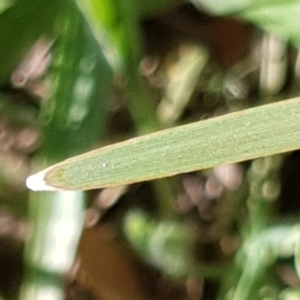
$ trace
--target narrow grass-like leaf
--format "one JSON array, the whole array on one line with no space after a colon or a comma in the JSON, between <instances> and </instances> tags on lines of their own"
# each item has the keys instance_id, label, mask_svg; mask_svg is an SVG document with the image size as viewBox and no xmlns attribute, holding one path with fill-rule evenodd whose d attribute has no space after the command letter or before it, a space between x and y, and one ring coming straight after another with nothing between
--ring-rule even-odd
<instances>
[{"instance_id":1,"label":"narrow grass-like leaf","mask_svg":"<svg viewBox=\"0 0 300 300\"><path fill-rule=\"evenodd\" d=\"M300 97L289 100L258 107L199 122L162 131L136 138L68 159L29 178L27 182L29 188L37 190L45 188L44 182L48 186L52 186L56 188L70 190L86 190L95 188L126 184L170 176L181 173L204 169L219 165L247 160L255 158L293 150L300 148Z\"/></svg>"}]
</instances>

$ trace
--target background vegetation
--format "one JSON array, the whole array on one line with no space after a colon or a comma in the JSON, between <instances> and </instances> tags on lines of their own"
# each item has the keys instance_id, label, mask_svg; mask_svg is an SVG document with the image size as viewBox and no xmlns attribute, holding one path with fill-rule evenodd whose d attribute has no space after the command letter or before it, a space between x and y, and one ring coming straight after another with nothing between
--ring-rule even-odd
<instances>
[{"instance_id":1,"label":"background vegetation","mask_svg":"<svg viewBox=\"0 0 300 300\"><path fill-rule=\"evenodd\" d=\"M298 50L300 23L298 1L206 0L183 1L179 0L148 1L94 0L87 1L57 0L0 0L0 284L0 299L52 300L67 299L190 299L244 299L285 300L300 299L299 264L299 151L255 160L133 185L82 192L33 193L26 190L25 179L29 174L68 157L131 137L299 95L299 57Z\"/></svg>"}]
</instances>

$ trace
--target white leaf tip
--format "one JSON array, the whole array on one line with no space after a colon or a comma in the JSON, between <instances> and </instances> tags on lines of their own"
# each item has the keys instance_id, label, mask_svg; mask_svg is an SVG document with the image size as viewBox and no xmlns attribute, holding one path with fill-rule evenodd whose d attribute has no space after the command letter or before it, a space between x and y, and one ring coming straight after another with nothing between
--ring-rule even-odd
<instances>
[{"instance_id":1,"label":"white leaf tip","mask_svg":"<svg viewBox=\"0 0 300 300\"><path fill-rule=\"evenodd\" d=\"M32 175L27 178L26 183L27 188L33 191L59 191L60 189L54 187L49 185L45 182L44 178L46 171L47 170L44 170Z\"/></svg>"}]
</instances>

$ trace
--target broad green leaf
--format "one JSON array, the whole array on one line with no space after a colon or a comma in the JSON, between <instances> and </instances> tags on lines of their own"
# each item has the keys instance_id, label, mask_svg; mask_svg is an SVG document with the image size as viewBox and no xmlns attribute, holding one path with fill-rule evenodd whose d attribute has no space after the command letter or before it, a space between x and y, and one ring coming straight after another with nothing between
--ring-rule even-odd
<instances>
[{"instance_id":1,"label":"broad green leaf","mask_svg":"<svg viewBox=\"0 0 300 300\"><path fill-rule=\"evenodd\" d=\"M139 182L212 167L216 166L294 150L300 148L300 141L299 137L300 131L300 98L295 98L290 100L254 108L203 121L193 123L154 133L86 153L69 159L48 169L45 174L41 173L47 184L61 189L80 190Z\"/></svg>"},{"instance_id":2,"label":"broad green leaf","mask_svg":"<svg viewBox=\"0 0 300 300\"><path fill-rule=\"evenodd\" d=\"M300 40L299 32L300 28L300 21L299 17L300 11L300 2L296 0L285 0L287 1L279 0L274 1L268 0L232 0L228 1L216 0L191 0L195 4L205 8L214 14L219 15L229 15L245 19L261 27L267 31L275 33L283 38L291 41L299 46Z\"/></svg>"}]
</instances>

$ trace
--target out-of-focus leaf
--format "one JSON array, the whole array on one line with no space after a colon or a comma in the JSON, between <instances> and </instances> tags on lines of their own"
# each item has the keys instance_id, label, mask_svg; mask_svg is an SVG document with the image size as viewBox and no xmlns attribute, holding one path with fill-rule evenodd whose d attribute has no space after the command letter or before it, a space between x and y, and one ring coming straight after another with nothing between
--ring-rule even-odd
<instances>
[{"instance_id":1,"label":"out-of-focus leaf","mask_svg":"<svg viewBox=\"0 0 300 300\"><path fill-rule=\"evenodd\" d=\"M206 9L210 11L215 14L234 14L239 12L242 11L250 6L255 2L258 2L255 0L230 0L226 1L220 0L191 0L194 4L198 6Z\"/></svg>"},{"instance_id":2,"label":"out-of-focus leaf","mask_svg":"<svg viewBox=\"0 0 300 300\"><path fill-rule=\"evenodd\" d=\"M134 55L139 52L140 44L138 30L138 21L139 11L138 6L136 6L134 0L126 1L126 2L118 0L102 0L104 1L92 0L86 1L78 0L77 2L85 14L102 42L109 50L112 63L116 69L121 69L130 62L131 62Z\"/></svg>"},{"instance_id":3,"label":"out-of-focus leaf","mask_svg":"<svg viewBox=\"0 0 300 300\"><path fill-rule=\"evenodd\" d=\"M142 1L144 2L139 1L135 1L137 6L139 5L139 10L140 16L144 16L144 15L148 16L152 14L158 13L164 10L169 9L173 7L184 3L184 1L182 0L155 0L151 1Z\"/></svg>"},{"instance_id":4,"label":"out-of-focus leaf","mask_svg":"<svg viewBox=\"0 0 300 300\"><path fill-rule=\"evenodd\" d=\"M300 277L300 228L297 228L297 233L295 247L294 251L295 259L295 266L298 277Z\"/></svg>"},{"instance_id":5,"label":"out-of-focus leaf","mask_svg":"<svg viewBox=\"0 0 300 300\"><path fill-rule=\"evenodd\" d=\"M146 215L143 211L139 210L135 210L128 212L125 218L124 223L124 231L127 237L134 248L138 251L140 255L148 259L150 255L148 242L150 237L151 232L153 231L156 225L154 220L151 220L149 216Z\"/></svg>"},{"instance_id":6,"label":"out-of-focus leaf","mask_svg":"<svg viewBox=\"0 0 300 300\"><path fill-rule=\"evenodd\" d=\"M50 1L38 0L33 1L29 0L18 0L15 4L4 11L0 16L0 43L1 47L0 52L0 84L8 80L11 74L22 58L39 37L43 35L52 35L54 21L58 12L61 7L61 1L57 0Z\"/></svg>"},{"instance_id":7,"label":"out-of-focus leaf","mask_svg":"<svg viewBox=\"0 0 300 300\"><path fill-rule=\"evenodd\" d=\"M299 230L296 226L282 225L267 228L259 234L254 235L246 240L246 242L240 249L236 258L236 262L242 271L238 283L231 292L230 299L237 300L243 300L252 299L254 294L257 290L258 283L262 281L267 272L267 268L271 266L279 258L288 258L292 257L296 245L299 238Z\"/></svg>"},{"instance_id":8,"label":"out-of-focus leaf","mask_svg":"<svg viewBox=\"0 0 300 300\"><path fill-rule=\"evenodd\" d=\"M46 299L42 297L45 293L49 293L47 300L57 300L64 299L62 275L66 274L72 266L77 247L78 241L81 235L83 223L84 197L83 193L73 192L58 192L54 193L35 193L30 195L29 209L30 213L30 221L33 226L33 235L26 248L25 259L26 268L27 266L25 281L23 282L21 295L20 299L29 300L27 299L35 300Z\"/></svg>"},{"instance_id":9,"label":"out-of-focus leaf","mask_svg":"<svg viewBox=\"0 0 300 300\"><path fill-rule=\"evenodd\" d=\"M118 0L104 0L100 1L96 0L77 0L78 3L95 29L101 40L109 49L113 64L118 68L122 68L133 62L134 60L139 54L143 46L139 31L140 21L143 16L155 13L183 2L182 0L146 1L142 2L135 0L126 1Z\"/></svg>"},{"instance_id":10,"label":"out-of-focus leaf","mask_svg":"<svg viewBox=\"0 0 300 300\"><path fill-rule=\"evenodd\" d=\"M273 1L269 0L231 0L227 1L219 0L192 0L196 5L205 8L214 14L219 15L229 15L245 19L256 24L257 25L270 32L277 34L283 38L289 40L298 45L300 42L299 30L300 32L300 21L299 17L300 11L300 1L288 0L284 1L280 0Z\"/></svg>"},{"instance_id":11,"label":"out-of-focus leaf","mask_svg":"<svg viewBox=\"0 0 300 300\"><path fill-rule=\"evenodd\" d=\"M41 124L44 134L43 145L36 161L36 167L59 160L92 148L98 140L100 135L103 131L103 126L107 112L107 105L111 95L112 81L112 71L104 57L100 48L85 20L73 2L66 0L63 3L64 7L57 23L57 38L54 49L53 62L50 79L52 90L52 94L46 105L42 107ZM49 300L60 300L64 298L62 277L71 268L82 229L85 194L81 192L58 192L56 193L42 193L30 194L29 209L30 221L33 226L33 235L26 248L25 260L27 268L20 299L41 300L46 295Z\"/></svg>"},{"instance_id":12,"label":"out-of-focus leaf","mask_svg":"<svg viewBox=\"0 0 300 300\"><path fill-rule=\"evenodd\" d=\"M175 278L182 278L188 275L191 270L191 257L190 244L188 232L184 226L174 221L168 221L158 222L153 220L141 211L135 210L128 213L125 219L124 227L125 233L130 243L143 258L151 264L162 270L167 274Z\"/></svg>"},{"instance_id":13,"label":"out-of-focus leaf","mask_svg":"<svg viewBox=\"0 0 300 300\"><path fill-rule=\"evenodd\" d=\"M37 108L33 106L25 105L18 103L13 103L10 99L5 96L1 94L0 95L0 115L1 119L6 120L17 123L23 125L37 125L37 122L38 112Z\"/></svg>"},{"instance_id":14,"label":"out-of-focus leaf","mask_svg":"<svg viewBox=\"0 0 300 300\"><path fill-rule=\"evenodd\" d=\"M43 110L42 119L42 125L45 131L45 135L42 152L47 156L51 156L51 160L57 160L91 149L95 144L103 130L103 126L108 112L107 106L112 92L112 70L108 64L98 44L81 14L78 16L79 12L75 10L72 14L65 18L64 23L61 28L64 32L62 37L58 39L52 75L52 80L55 92Z\"/></svg>"},{"instance_id":15,"label":"out-of-focus leaf","mask_svg":"<svg viewBox=\"0 0 300 300\"><path fill-rule=\"evenodd\" d=\"M85 15L105 50L115 71L124 76L126 80L125 92L128 100L127 105L137 128L140 133L151 132L160 127L155 120L155 106L148 91L145 88L139 70L139 64L142 57L143 42L142 35L140 28L140 20L139 7L134 0L127 1L113 0L114 1L106 0L101 1L93 0L88 1L76 0Z\"/></svg>"},{"instance_id":16,"label":"out-of-focus leaf","mask_svg":"<svg viewBox=\"0 0 300 300\"><path fill-rule=\"evenodd\" d=\"M281 292L278 299L283 300L295 300L300 299L300 293L299 289L295 288L287 288Z\"/></svg>"},{"instance_id":17,"label":"out-of-focus leaf","mask_svg":"<svg viewBox=\"0 0 300 300\"><path fill-rule=\"evenodd\" d=\"M13 5L15 1L13 0L0 0L0 14L1 14L7 9Z\"/></svg>"},{"instance_id":18,"label":"out-of-focus leaf","mask_svg":"<svg viewBox=\"0 0 300 300\"><path fill-rule=\"evenodd\" d=\"M160 268L167 274L176 278L183 278L187 276L191 270L191 244L190 244L188 232L185 227L181 224L174 221L166 221L158 224L151 234L149 242L149 246L150 254L151 259L156 266Z\"/></svg>"}]
</instances>

